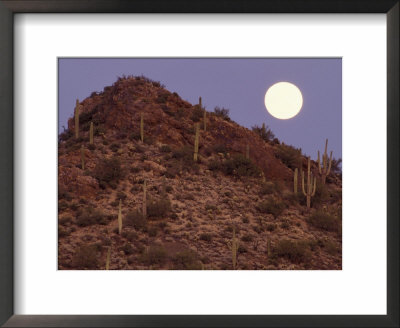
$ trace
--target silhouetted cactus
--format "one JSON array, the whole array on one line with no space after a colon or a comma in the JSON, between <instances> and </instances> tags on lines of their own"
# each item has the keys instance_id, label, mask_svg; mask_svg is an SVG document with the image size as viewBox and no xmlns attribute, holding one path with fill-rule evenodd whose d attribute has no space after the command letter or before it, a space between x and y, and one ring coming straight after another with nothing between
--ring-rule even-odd
<instances>
[{"instance_id":1,"label":"silhouetted cactus","mask_svg":"<svg viewBox=\"0 0 400 328\"><path fill-rule=\"evenodd\" d=\"M81 167L83 171L85 168L85 152L84 147L85 146L81 145Z\"/></svg>"},{"instance_id":2,"label":"silhouetted cactus","mask_svg":"<svg viewBox=\"0 0 400 328\"><path fill-rule=\"evenodd\" d=\"M321 166L320 157L320 153L318 150L318 158L317 160L319 172L321 175L322 179L322 183L325 184L326 180L326 178L329 174L331 169L332 161L332 151L330 152L329 163L328 165L328 157L327 153L328 139L326 139L326 141L324 153L322 157L322 168Z\"/></svg>"},{"instance_id":3,"label":"silhouetted cactus","mask_svg":"<svg viewBox=\"0 0 400 328\"><path fill-rule=\"evenodd\" d=\"M233 227L233 236L231 241L227 243L229 248L231 249L232 255L232 259L233 269L235 270L237 266L237 254L239 247L239 241L236 237L235 231L235 227Z\"/></svg>"},{"instance_id":4,"label":"silhouetted cactus","mask_svg":"<svg viewBox=\"0 0 400 328\"><path fill-rule=\"evenodd\" d=\"M198 157L199 141L199 125L197 122L195 125L195 136L194 153L194 161L196 162L198 161Z\"/></svg>"},{"instance_id":5,"label":"silhouetted cactus","mask_svg":"<svg viewBox=\"0 0 400 328\"><path fill-rule=\"evenodd\" d=\"M93 132L94 134L93 127L93 122L91 122L90 125L90 133L89 131L90 138L89 136L90 140L90 144L93 144Z\"/></svg>"},{"instance_id":6,"label":"silhouetted cactus","mask_svg":"<svg viewBox=\"0 0 400 328\"><path fill-rule=\"evenodd\" d=\"M295 168L294 175L294 194L297 195L298 187L298 168Z\"/></svg>"},{"instance_id":7,"label":"silhouetted cactus","mask_svg":"<svg viewBox=\"0 0 400 328\"><path fill-rule=\"evenodd\" d=\"M140 129L140 133L141 141L144 142L144 126L143 113L141 113Z\"/></svg>"},{"instance_id":8,"label":"silhouetted cactus","mask_svg":"<svg viewBox=\"0 0 400 328\"><path fill-rule=\"evenodd\" d=\"M148 217L147 216L147 185L146 181L144 181L143 188L143 196L142 213L144 218Z\"/></svg>"},{"instance_id":9,"label":"silhouetted cactus","mask_svg":"<svg viewBox=\"0 0 400 328\"><path fill-rule=\"evenodd\" d=\"M120 235L122 231L122 203L120 198L119 204L118 219L118 229Z\"/></svg>"},{"instance_id":10,"label":"silhouetted cactus","mask_svg":"<svg viewBox=\"0 0 400 328\"><path fill-rule=\"evenodd\" d=\"M304 173L302 170L302 191L305 196L306 196L307 202L307 207L309 210L311 203L311 197L315 196L316 188L316 177L313 177L311 172L310 165L310 157L308 157L308 165L307 184L305 189L304 178Z\"/></svg>"},{"instance_id":11,"label":"silhouetted cactus","mask_svg":"<svg viewBox=\"0 0 400 328\"><path fill-rule=\"evenodd\" d=\"M107 252L106 263L105 270L109 270L110 264L111 248L111 246L109 246Z\"/></svg>"},{"instance_id":12,"label":"silhouetted cactus","mask_svg":"<svg viewBox=\"0 0 400 328\"><path fill-rule=\"evenodd\" d=\"M79 137L79 120L80 108L79 99L76 99L75 114L75 138L78 139Z\"/></svg>"}]
</instances>

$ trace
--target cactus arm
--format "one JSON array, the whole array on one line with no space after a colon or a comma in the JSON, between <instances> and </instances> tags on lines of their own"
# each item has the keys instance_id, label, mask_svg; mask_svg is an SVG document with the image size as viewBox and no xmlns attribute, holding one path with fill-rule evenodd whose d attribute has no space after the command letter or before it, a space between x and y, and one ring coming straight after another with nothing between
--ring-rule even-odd
<instances>
[{"instance_id":1,"label":"cactus arm","mask_svg":"<svg viewBox=\"0 0 400 328\"><path fill-rule=\"evenodd\" d=\"M311 195L313 197L315 195L316 191L316 179L317 181L316 177L314 177L314 181L312 182L314 182L313 191Z\"/></svg>"},{"instance_id":2,"label":"cactus arm","mask_svg":"<svg viewBox=\"0 0 400 328\"><path fill-rule=\"evenodd\" d=\"M304 171L301 171L302 181L302 191L305 197L306 195L307 197L307 193L305 191L304 176Z\"/></svg>"}]
</instances>

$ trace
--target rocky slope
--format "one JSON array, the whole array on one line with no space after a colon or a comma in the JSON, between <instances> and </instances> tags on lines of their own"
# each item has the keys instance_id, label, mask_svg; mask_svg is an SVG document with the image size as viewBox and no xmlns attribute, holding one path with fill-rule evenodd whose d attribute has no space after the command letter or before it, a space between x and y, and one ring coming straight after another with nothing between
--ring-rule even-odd
<instances>
[{"instance_id":1,"label":"rocky slope","mask_svg":"<svg viewBox=\"0 0 400 328\"><path fill-rule=\"evenodd\" d=\"M323 185L316 164L311 161L311 170L318 179L316 192L308 209L302 192L300 175L297 196L293 191L293 177L295 167L307 173L307 160L299 151L276 140L270 140L231 121L224 110L206 113L206 130L204 130L204 109L181 99L178 94L169 92L159 83L143 77L123 77L100 93L94 93L79 104L79 137L75 137L75 118L70 118L67 129L59 137L59 269L105 269L107 264L110 269L270 269L341 269L341 175L332 171ZM195 126L199 123L199 160L194 162ZM121 206L122 229L120 234L118 219L120 202ZM91 121L94 128L93 145L89 141ZM143 123L143 142L141 138L141 119Z\"/></svg>"}]
</instances>

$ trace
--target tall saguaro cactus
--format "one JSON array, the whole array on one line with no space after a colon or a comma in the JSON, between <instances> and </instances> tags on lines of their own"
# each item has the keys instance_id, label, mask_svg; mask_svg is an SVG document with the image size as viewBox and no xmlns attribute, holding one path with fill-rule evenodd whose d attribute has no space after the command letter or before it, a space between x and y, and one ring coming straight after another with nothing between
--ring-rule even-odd
<instances>
[{"instance_id":1,"label":"tall saguaro cactus","mask_svg":"<svg viewBox=\"0 0 400 328\"><path fill-rule=\"evenodd\" d=\"M322 157L322 168L321 166L320 157L320 153L318 150L318 160L317 158L319 172L321 175L322 179L322 183L325 184L326 180L326 178L329 174L331 169L332 159L332 151L330 152L329 163L328 162L328 156L327 151L328 143L328 139L326 139L325 148L324 153Z\"/></svg>"},{"instance_id":2,"label":"tall saguaro cactus","mask_svg":"<svg viewBox=\"0 0 400 328\"><path fill-rule=\"evenodd\" d=\"M147 184L145 179L143 186L143 196L142 213L144 218L148 217L147 216Z\"/></svg>"},{"instance_id":3,"label":"tall saguaro cactus","mask_svg":"<svg viewBox=\"0 0 400 328\"><path fill-rule=\"evenodd\" d=\"M195 136L194 153L194 161L196 162L198 161L198 157L199 141L199 125L197 122L195 125Z\"/></svg>"},{"instance_id":4,"label":"tall saguaro cactus","mask_svg":"<svg viewBox=\"0 0 400 328\"><path fill-rule=\"evenodd\" d=\"M141 141L144 142L144 124L143 113L141 113L140 128L140 133Z\"/></svg>"},{"instance_id":5,"label":"tall saguaro cactus","mask_svg":"<svg viewBox=\"0 0 400 328\"><path fill-rule=\"evenodd\" d=\"M294 175L294 194L297 195L298 187L298 168L295 168Z\"/></svg>"},{"instance_id":6,"label":"tall saguaro cactus","mask_svg":"<svg viewBox=\"0 0 400 328\"><path fill-rule=\"evenodd\" d=\"M304 177L304 173L302 170L302 191L305 196L306 196L307 202L307 207L309 210L311 203L311 197L315 196L316 188L316 177L313 177L311 172L310 165L310 157L308 157L308 166L307 181L306 186L305 188Z\"/></svg>"},{"instance_id":7,"label":"tall saguaro cactus","mask_svg":"<svg viewBox=\"0 0 400 328\"><path fill-rule=\"evenodd\" d=\"M75 114L75 138L78 139L79 137L79 114L80 108L79 99L76 99Z\"/></svg>"},{"instance_id":8,"label":"tall saguaro cactus","mask_svg":"<svg viewBox=\"0 0 400 328\"><path fill-rule=\"evenodd\" d=\"M237 254L239 247L239 241L236 237L235 231L235 227L233 227L233 236L231 241L229 243L228 241L228 246L231 250L232 254L232 259L233 269L235 270L237 266Z\"/></svg>"},{"instance_id":9,"label":"tall saguaro cactus","mask_svg":"<svg viewBox=\"0 0 400 328\"><path fill-rule=\"evenodd\" d=\"M81 167L83 171L85 168L85 152L84 147L85 146L81 145Z\"/></svg>"},{"instance_id":10,"label":"tall saguaro cactus","mask_svg":"<svg viewBox=\"0 0 400 328\"><path fill-rule=\"evenodd\" d=\"M121 198L119 202L118 220L118 229L120 235L122 231L122 207Z\"/></svg>"},{"instance_id":11,"label":"tall saguaro cactus","mask_svg":"<svg viewBox=\"0 0 400 328\"><path fill-rule=\"evenodd\" d=\"M90 144L93 144L93 137L94 131L93 126L93 122L91 122L90 125L90 134L89 132L90 136Z\"/></svg>"}]
</instances>

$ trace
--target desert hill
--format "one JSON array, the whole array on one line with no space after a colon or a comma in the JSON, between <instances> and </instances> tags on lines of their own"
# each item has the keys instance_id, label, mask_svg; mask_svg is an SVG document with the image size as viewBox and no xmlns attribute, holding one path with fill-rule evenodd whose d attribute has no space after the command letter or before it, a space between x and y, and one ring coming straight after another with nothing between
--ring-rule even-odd
<instances>
[{"instance_id":1,"label":"desert hill","mask_svg":"<svg viewBox=\"0 0 400 328\"><path fill-rule=\"evenodd\" d=\"M182 100L178 94L169 92L159 83L143 77L123 77L100 93L95 93L77 104L77 112L68 122L68 127L59 137L59 269L133 269L341 269L341 177L334 164L324 183L316 162L310 161L310 172L317 178L315 192L309 209L302 191L300 171L304 171L307 184L308 162L299 150L280 142L265 126L250 130L230 120L227 109L216 108L214 112L205 111L200 102L194 105ZM297 184L298 192L294 193L294 174L296 167L298 174ZM196 143L199 148L195 162Z\"/></svg>"}]
</instances>

